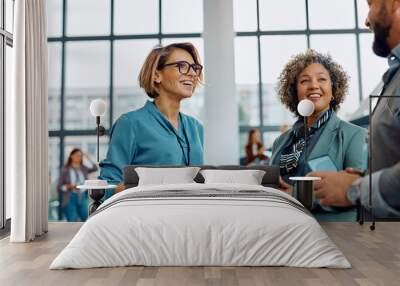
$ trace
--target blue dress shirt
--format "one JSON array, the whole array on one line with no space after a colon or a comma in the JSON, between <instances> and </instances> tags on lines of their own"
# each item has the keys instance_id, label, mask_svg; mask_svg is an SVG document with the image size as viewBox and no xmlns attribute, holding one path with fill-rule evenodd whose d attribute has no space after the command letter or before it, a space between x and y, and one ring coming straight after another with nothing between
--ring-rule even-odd
<instances>
[{"instance_id":1,"label":"blue dress shirt","mask_svg":"<svg viewBox=\"0 0 400 286\"><path fill-rule=\"evenodd\" d=\"M169 122L165 116L152 101L147 101L144 107L124 114L116 121L111 130L109 148L105 159L100 162L101 171L99 179L107 180L109 183L116 184L123 181L123 168L127 165L203 165L203 126L197 120L190 116L180 113L178 119L178 130Z\"/></svg>"}]
</instances>

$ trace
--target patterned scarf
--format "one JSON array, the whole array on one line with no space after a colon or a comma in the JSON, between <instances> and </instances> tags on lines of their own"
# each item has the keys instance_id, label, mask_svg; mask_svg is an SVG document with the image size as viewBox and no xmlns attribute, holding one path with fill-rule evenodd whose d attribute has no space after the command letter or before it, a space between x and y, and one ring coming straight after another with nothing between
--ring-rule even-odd
<instances>
[{"instance_id":1,"label":"patterned scarf","mask_svg":"<svg viewBox=\"0 0 400 286\"><path fill-rule=\"evenodd\" d=\"M290 145L284 149L280 157L280 171L281 175L291 174L294 173L297 168L299 159L303 151L305 145L304 134L304 128L303 119L299 119L293 128L292 140L293 144ZM332 113L332 109L329 109L319 117L308 130L307 144L312 137L330 118Z\"/></svg>"}]
</instances>

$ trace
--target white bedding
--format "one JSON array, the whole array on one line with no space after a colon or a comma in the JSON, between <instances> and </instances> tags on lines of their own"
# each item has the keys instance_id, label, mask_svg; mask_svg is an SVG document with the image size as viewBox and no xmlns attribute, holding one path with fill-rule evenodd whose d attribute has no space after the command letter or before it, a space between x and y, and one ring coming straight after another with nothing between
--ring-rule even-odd
<instances>
[{"instance_id":1,"label":"white bedding","mask_svg":"<svg viewBox=\"0 0 400 286\"><path fill-rule=\"evenodd\" d=\"M156 266L203 266L207 265L222 266L279 266L349 268L350 264L313 217L299 207L300 203L293 198L278 190L260 186L232 184L192 184L135 187L115 195L101 205L97 214L89 218L72 240L50 265L50 269L103 267L135 265ZM251 196L201 197L182 196L154 198L122 199L131 196L146 195L146 192L176 190L208 193L207 189L216 189L221 192L262 191L272 199L265 199Z\"/></svg>"}]
</instances>

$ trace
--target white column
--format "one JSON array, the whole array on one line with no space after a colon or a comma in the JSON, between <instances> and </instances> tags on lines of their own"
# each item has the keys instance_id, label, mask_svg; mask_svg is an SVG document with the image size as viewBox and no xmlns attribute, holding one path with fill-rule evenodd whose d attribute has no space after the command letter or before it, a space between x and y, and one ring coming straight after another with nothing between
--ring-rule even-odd
<instances>
[{"instance_id":1,"label":"white column","mask_svg":"<svg viewBox=\"0 0 400 286\"><path fill-rule=\"evenodd\" d=\"M204 121L205 133L205 164L221 165L222 164L238 164L239 160L239 136L238 113L238 106L236 92L234 66L234 41L233 18L233 0L204 0L204 30L203 34L205 59L204 63L205 67L205 99L204 103L205 117Z\"/></svg>"}]
</instances>

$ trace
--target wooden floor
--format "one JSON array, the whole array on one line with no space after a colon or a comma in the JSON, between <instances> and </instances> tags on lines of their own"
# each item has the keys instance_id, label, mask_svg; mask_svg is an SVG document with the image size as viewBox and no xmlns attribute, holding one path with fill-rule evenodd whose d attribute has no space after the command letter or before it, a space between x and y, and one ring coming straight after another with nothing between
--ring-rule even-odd
<instances>
[{"instance_id":1,"label":"wooden floor","mask_svg":"<svg viewBox=\"0 0 400 286\"><path fill-rule=\"evenodd\" d=\"M281 267L131 267L76 270L48 270L50 263L79 229L81 223L49 223L49 233L31 243L23 244L9 243L8 237L0 241L0 286L35 285L66 285L70 286L81 285L132 285L143 286L164 285L168 286L191 285L247 285L251 286L272 285L380 285L385 286L400 285L400 223L396 222L377 223L376 231L370 231L368 225L360 226L355 223L322 223L323 227L350 261L354 268L348 270L330 269L312 269Z\"/></svg>"}]
</instances>

